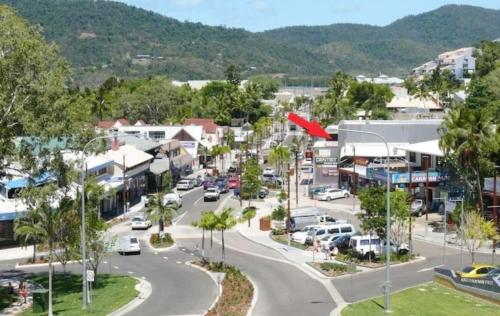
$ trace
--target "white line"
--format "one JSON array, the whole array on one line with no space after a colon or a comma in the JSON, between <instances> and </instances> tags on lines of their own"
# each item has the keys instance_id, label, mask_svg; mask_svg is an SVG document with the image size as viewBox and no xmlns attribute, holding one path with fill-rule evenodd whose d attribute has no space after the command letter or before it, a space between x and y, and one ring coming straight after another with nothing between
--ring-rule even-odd
<instances>
[{"instance_id":1,"label":"white line","mask_svg":"<svg viewBox=\"0 0 500 316\"><path fill-rule=\"evenodd\" d=\"M134 272L130 271L126 272L129 274L134 274Z\"/></svg>"},{"instance_id":2,"label":"white line","mask_svg":"<svg viewBox=\"0 0 500 316\"><path fill-rule=\"evenodd\" d=\"M203 197L204 199L204 196L201 196L200 198L196 200L193 204L193 206L197 204Z\"/></svg>"},{"instance_id":3,"label":"white line","mask_svg":"<svg viewBox=\"0 0 500 316\"><path fill-rule=\"evenodd\" d=\"M177 264L182 264L182 261L176 261Z\"/></svg>"},{"instance_id":4,"label":"white line","mask_svg":"<svg viewBox=\"0 0 500 316\"><path fill-rule=\"evenodd\" d=\"M107 261L103 261L104 264L108 264L108 262Z\"/></svg>"},{"instance_id":5,"label":"white line","mask_svg":"<svg viewBox=\"0 0 500 316\"><path fill-rule=\"evenodd\" d=\"M436 266L431 267L427 268L424 268L417 271L418 272L423 272L433 270L435 268L441 267L444 265L438 265Z\"/></svg>"},{"instance_id":6,"label":"white line","mask_svg":"<svg viewBox=\"0 0 500 316\"><path fill-rule=\"evenodd\" d=\"M182 221L182 219L187 213L187 211L183 211L185 212L183 213L179 216L173 221L173 225L176 225L181 219Z\"/></svg>"},{"instance_id":7,"label":"white line","mask_svg":"<svg viewBox=\"0 0 500 316\"><path fill-rule=\"evenodd\" d=\"M163 257L163 259L168 260L168 257Z\"/></svg>"},{"instance_id":8,"label":"white line","mask_svg":"<svg viewBox=\"0 0 500 316\"><path fill-rule=\"evenodd\" d=\"M113 266L114 269L119 269L119 267L117 266Z\"/></svg>"}]
</instances>

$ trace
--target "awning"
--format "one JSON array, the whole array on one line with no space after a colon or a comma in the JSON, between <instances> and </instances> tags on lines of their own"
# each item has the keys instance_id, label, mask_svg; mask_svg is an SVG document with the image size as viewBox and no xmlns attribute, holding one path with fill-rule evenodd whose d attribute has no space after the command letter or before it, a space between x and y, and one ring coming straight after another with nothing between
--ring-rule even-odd
<instances>
[{"instance_id":1,"label":"awning","mask_svg":"<svg viewBox=\"0 0 500 316\"><path fill-rule=\"evenodd\" d=\"M429 141L409 144L403 146L399 146L398 149L405 150L405 151L418 153L430 155L434 156L443 157L444 153L443 152L439 146L439 140L433 140Z\"/></svg>"},{"instance_id":2,"label":"awning","mask_svg":"<svg viewBox=\"0 0 500 316\"><path fill-rule=\"evenodd\" d=\"M154 174L159 175L169 170L169 160L168 158L164 158L162 159L155 159L150 165L150 171Z\"/></svg>"},{"instance_id":3,"label":"awning","mask_svg":"<svg viewBox=\"0 0 500 316\"><path fill-rule=\"evenodd\" d=\"M19 178L4 182L4 185L6 189L8 189L25 188L29 186L29 178ZM51 173L47 172L39 176L32 179L33 180L33 184L36 186L52 181L55 179Z\"/></svg>"},{"instance_id":4,"label":"awning","mask_svg":"<svg viewBox=\"0 0 500 316\"><path fill-rule=\"evenodd\" d=\"M356 157L387 157L387 148L384 143L348 143L344 146L340 148L340 157L350 157L354 156L354 151ZM389 143L389 157L404 157L406 154L406 152L400 148L408 144L393 144Z\"/></svg>"}]
</instances>

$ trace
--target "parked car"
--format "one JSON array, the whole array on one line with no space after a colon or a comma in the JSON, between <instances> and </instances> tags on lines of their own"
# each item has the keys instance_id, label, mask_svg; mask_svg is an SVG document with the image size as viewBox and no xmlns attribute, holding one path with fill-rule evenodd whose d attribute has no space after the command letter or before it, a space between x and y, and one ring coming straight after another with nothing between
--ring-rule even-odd
<instances>
[{"instance_id":1,"label":"parked car","mask_svg":"<svg viewBox=\"0 0 500 316\"><path fill-rule=\"evenodd\" d=\"M217 187L209 187L204 193L204 201L217 201L220 197L220 193Z\"/></svg>"},{"instance_id":2,"label":"parked car","mask_svg":"<svg viewBox=\"0 0 500 316\"><path fill-rule=\"evenodd\" d=\"M323 201L329 201L335 199L344 198L348 198L350 195L349 191L341 189L329 188L331 189L327 189L323 192L318 193L316 196L318 200Z\"/></svg>"},{"instance_id":3,"label":"parked car","mask_svg":"<svg viewBox=\"0 0 500 316\"><path fill-rule=\"evenodd\" d=\"M462 269L462 271L457 271L456 274L458 275L462 278L478 278L486 276L488 273L496 269L496 267L492 265L488 264L475 263Z\"/></svg>"},{"instance_id":4,"label":"parked car","mask_svg":"<svg viewBox=\"0 0 500 316\"><path fill-rule=\"evenodd\" d=\"M237 177L233 177L229 179L228 182L229 189L234 189L234 188L239 186L239 179Z\"/></svg>"},{"instance_id":5,"label":"parked car","mask_svg":"<svg viewBox=\"0 0 500 316\"><path fill-rule=\"evenodd\" d=\"M415 199L411 204L410 210L412 215L420 217L423 213L423 200L421 199Z\"/></svg>"},{"instance_id":6,"label":"parked car","mask_svg":"<svg viewBox=\"0 0 500 316\"><path fill-rule=\"evenodd\" d=\"M345 234L353 235L356 232L354 227L352 224L344 223L341 224L325 225L309 231L306 237L305 244L313 245L313 239L320 239L326 236L337 236Z\"/></svg>"},{"instance_id":7,"label":"parked car","mask_svg":"<svg viewBox=\"0 0 500 316\"><path fill-rule=\"evenodd\" d=\"M269 190L268 188L263 186L263 187L260 188L259 193L259 198L262 199L263 199L269 195Z\"/></svg>"},{"instance_id":8,"label":"parked car","mask_svg":"<svg viewBox=\"0 0 500 316\"><path fill-rule=\"evenodd\" d=\"M335 256L339 253L346 253L349 248L350 243L351 235L345 234L346 235L341 235L336 239L335 239L329 244L329 248L328 248Z\"/></svg>"},{"instance_id":9,"label":"parked car","mask_svg":"<svg viewBox=\"0 0 500 316\"><path fill-rule=\"evenodd\" d=\"M132 221L132 230L139 229L149 229L152 225L151 221L144 216L139 214L133 217L131 223Z\"/></svg>"},{"instance_id":10,"label":"parked car","mask_svg":"<svg viewBox=\"0 0 500 316\"><path fill-rule=\"evenodd\" d=\"M228 183L225 178L218 178L216 182L216 186L217 186L221 194L222 193L228 193L229 191L229 187Z\"/></svg>"},{"instance_id":11,"label":"parked car","mask_svg":"<svg viewBox=\"0 0 500 316\"><path fill-rule=\"evenodd\" d=\"M294 232L291 237L291 240L301 244L305 244L306 238L309 231L318 227L320 227L320 225L310 225L305 227L299 231Z\"/></svg>"},{"instance_id":12,"label":"parked car","mask_svg":"<svg viewBox=\"0 0 500 316\"><path fill-rule=\"evenodd\" d=\"M227 173L230 174L235 174L237 172L237 168L233 166L230 166L228 169Z\"/></svg>"},{"instance_id":13,"label":"parked car","mask_svg":"<svg viewBox=\"0 0 500 316\"><path fill-rule=\"evenodd\" d=\"M265 175L275 175L275 170L271 168L267 167L263 170L262 174Z\"/></svg>"},{"instance_id":14,"label":"parked car","mask_svg":"<svg viewBox=\"0 0 500 316\"><path fill-rule=\"evenodd\" d=\"M376 235L364 235L360 236L351 236L349 246L353 251L359 258L369 258L367 257L376 258L380 253L380 238Z\"/></svg>"},{"instance_id":15,"label":"parked car","mask_svg":"<svg viewBox=\"0 0 500 316\"><path fill-rule=\"evenodd\" d=\"M300 185L312 185L313 183L313 179L309 179L305 178L306 179L302 179L300 183Z\"/></svg>"},{"instance_id":16,"label":"parked car","mask_svg":"<svg viewBox=\"0 0 500 316\"><path fill-rule=\"evenodd\" d=\"M183 179L179 181L176 186L177 190L189 190L193 188L194 188L194 184L191 180Z\"/></svg>"},{"instance_id":17,"label":"parked car","mask_svg":"<svg viewBox=\"0 0 500 316\"><path fill-rule=\"evenodd\" d=\"M163 200L164 205L173 206L177 208L180 208L182 205L182 196L177 193L173 192L172 193L168 193L164 195Z\"/></svg>"},{"instance_id":18,"label":"parked car","mask_svg":"<svg viewBox=\"0 0 500 316\"><path fill-rule=\"evenodd\" d=\"M199 175L198 176L194 178L194 183L195 187L200 187L203 183L204 182L202 177L203 176Z\"/></svg>"},{"instance_id":19,"label":"parked car","mask_svg":"<svg viewBox=\"0 0 500 316\"><path fill-rule=\"evenodd\" d=\"M336 240L337 239L341 237L341 235L327 235L320 239L320 241L319 241L321 249L324 251L328 250L330 248L330 244Z\"/></svg>"},{"instance_id":20,"label":"parked car","mask_svg":"<svg viewBox=\"0 0 500 316\"><path fill-rule=\"evenodd\" d=\"M129 253L135 253L139 254L141 253L139 240L135 237L133 236L123 236L119 238L118 243L118 253L122 255Z\"/></svg>"},{"instance_id":21,"label":"parked car","mask_svg":"<svg viewBox=\"0 0 500 316\"><path fill-rule=\"evenodd\" d=\"M154 194L146 194L148 195L143 196L144 200L144 204L146 208L147 207L149 206L149 202L152 196L156 195Z\"/></svg>"},{"instance_id":22,"label":"parked car","mask_svg":"<svg viewBox=\"0 0 500 316\"><path fill-rule=\"evenodd\" d=\"M500 282L500 266L490 271L486 276L487 278L494 279L498 279Z\"/></svg>"},{"instance_id":23,"label":"parked car","mask_svg":"<svg viewBox=\"0 0 500 316\"><path fill-rule=\"evenodd\" d=\"M261 178L264 183L273 183L278 185L282 185L283 184L283 180L281 177L271 174L263 174Z\"/></svg>"}]
</instances>

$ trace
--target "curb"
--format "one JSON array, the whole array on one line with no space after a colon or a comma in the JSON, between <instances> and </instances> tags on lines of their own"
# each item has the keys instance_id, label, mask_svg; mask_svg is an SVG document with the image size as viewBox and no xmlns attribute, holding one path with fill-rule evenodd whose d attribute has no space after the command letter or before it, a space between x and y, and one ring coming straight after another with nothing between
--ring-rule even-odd
<instances>
[{"instance_id":1,"label":"curb","mask_svg":"<svg viewBox=\"0 0 500 316\"><path fill-rule=\"evenodd\" d=\"M151 245L150 240L151 234L147 234L146 237L147 237L146 242L147 245L151 251L156 252L164 252L169 251L177 247L177 244L174 238L174 242L171 246L162 248L156 248ZM172 238L173 240L173 237Z\"/></svg>"},{"instance_id":2,"label":"curb","mask_svg":"<svg viewBox=\"0 0 500 316\"><path fill-rule=\"evenodd\" d=\"M49 263L45 263L29 264L22 264L16 263L15 267L13 268L18 269L32 268L43 267L48 267ZM76 260L71 260L73 261L68 261L67 264L71 264L80 263L80 261ZM59 262L53 262L52 265L55 266L59 266L62 264Z\"/></svg>"},{"instance_id":3,"label":"curb","mask_svg":"<svg viewBox=\"0 0 500 316\"><path fill-rule=\"evenodd\" d=\"M138 296L127 304L123 306L117 310L107 315L110 316L120 316L124 315L128 313L134 309L148 299L152 292L152 288L151 283L143 279L133 277L140 282L134 288L139 291Z\"/></svg>"},{"instance_id":4,"label":"curb","mask_svg":"<svg viewBox=\"0 0 500 316\"><path fill-rule=\"evenodd\" d=\"M205 269L196 265L191 263L191 261L186 261L185 264L191 267L199 270L203 272L209 276L215 284L215 285L218 290L215 299L207 310L203 312L203 315L207 314L207 313L215 307L220 298L220 294L222 293L222 283L219 285L217 280L215 278L212 273Z\"/></svg>"},{"instance_id":5,"label":"curb","mask_svg":"<svg viewBox=\"0 0 500 316\"><path fill-rule=\"evenodd\" d=\"M247 312L246 316L252 316L254 309L258 299L258 288L256 284L248 275L249 274L245 274L245 276L249 281L252 285L254 289L253 295L252 299L251 304Z\"/></svg>"}]
</instances>

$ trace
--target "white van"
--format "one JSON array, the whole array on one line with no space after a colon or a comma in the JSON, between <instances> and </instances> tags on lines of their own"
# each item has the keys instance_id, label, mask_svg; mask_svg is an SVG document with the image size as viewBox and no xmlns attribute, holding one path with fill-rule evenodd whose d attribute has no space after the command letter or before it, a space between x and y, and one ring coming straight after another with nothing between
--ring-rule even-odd
<instances>
[{"instance_id":1,"label":"white van","mask_svg":"<svg viewBox=\"0 0 500 316\"><path fill-rule=\"evenodd\" d=\"M118 253L123 255L129 253L134 253L139 254L141 253L139 241L137 237L133 236L121 236L118 241Z\"/></svg>"},{"instance_id":2,"label":"white van","mask_svg":"<svg viewBox=\"0 0 500 316\"><path fill-rule=\"evenodd\" d=\"M314 225L325 225L341 223L345 223L347 221L338 220L328 215L323 211L316 207L305 207L301 208L295 209L291 211L291 220L293 231L297 231L301 230L307 226Z\"/></svg>"},{"instance_id":3,"label":"white van","mask_svg":"<svg viewBox=\"0 0 500 316\"><path fill-rule=\"evenodd\" d=\"M304 243L311 245L313 244L313 240L317 240L321 239L326 236L332 236L345 235L347 234L352 235L356 233L355 227L351 224L345 223L340 224L336 224L323 226L310 230L307 235Z\"/></svg>"}]
</instances>

